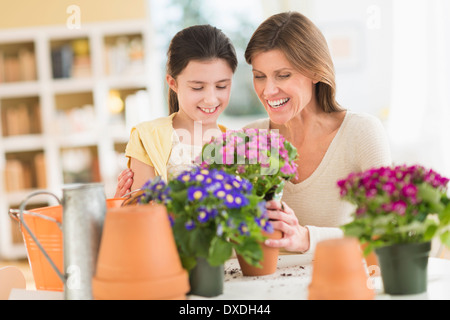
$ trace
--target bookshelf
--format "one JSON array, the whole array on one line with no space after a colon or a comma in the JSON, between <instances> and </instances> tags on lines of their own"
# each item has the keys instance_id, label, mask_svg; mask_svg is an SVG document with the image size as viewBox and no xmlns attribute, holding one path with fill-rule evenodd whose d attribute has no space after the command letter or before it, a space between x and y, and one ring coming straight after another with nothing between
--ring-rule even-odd
<instances>
[{"instance_id":1,"label":"bookshelf","mask_svg":"<svg viewBox=\"0 0 450 320\"><path fill-rule=\"evenodd\" d=\"M40 189L49 190L60 196L62 185L71 183L104 182L107 198L114 195L118 174L125 166L124 150L128 139L131 126L141 121L161 116L161 112L150 114L150 101L164 101L157 90L149 90L160 79L151 59L152 45L151 29L147 20L84 23L81 29L68 29L65 25L18 29L0 30L0 194L0 258L13 259L25 257L26 252L22 241L17 241L18 224L8 216L9 208L17 208L22 200L33 191ZM28 208L55 205L55 200L49 197L37 197Z\"/></svg>"}]
</instances>

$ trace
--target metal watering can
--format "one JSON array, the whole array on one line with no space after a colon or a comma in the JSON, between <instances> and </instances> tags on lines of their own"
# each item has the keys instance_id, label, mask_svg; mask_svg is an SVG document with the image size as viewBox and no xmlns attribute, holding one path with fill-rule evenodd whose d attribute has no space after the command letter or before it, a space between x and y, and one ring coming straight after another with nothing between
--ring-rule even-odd
<instances>
[{"instance_id":1,"label":"metal watering can","mask_svg":"<svg viewBox=\"0 0 450 320\"><path fill-rule=\"evenodd\" d=\"M64 284L64 299L71 300L89 300L93 298L91 284L93 275L94 275L106 211L106 198L103 185L98 183L92 183L88 184L77 184L64 186L62 189L63 193L61 201L54 193L46 191L38 191L31 194L21 203L18 211L19 221L29 234ZM37 238L26 223L23 215L30 212L24 211L28 201L33 197L43 194L47 194L53 196L63 208L62 226L59 226L63 233L63 245L64 271L59 270Z\"/></svg>"}]
</instances>

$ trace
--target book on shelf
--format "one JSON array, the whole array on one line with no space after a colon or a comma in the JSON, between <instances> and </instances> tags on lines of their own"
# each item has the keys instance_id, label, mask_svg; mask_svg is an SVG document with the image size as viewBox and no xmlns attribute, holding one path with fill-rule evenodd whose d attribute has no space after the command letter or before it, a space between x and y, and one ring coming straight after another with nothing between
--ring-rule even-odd
<instances>
[{"instance_id":1,"label":"book on shelf","mask_svg":"<svg viewBox=\"0 0 450 320\"><path fill-rule=\"evenodd\" d=\"M5 167L4 178L5 188L7 192L19 191L24 189L24 172L22 164L19 160L12 159L10 160L6 160Z\"/></svg>"},{"instance_id":2,"label":"book on shelf","mask_svg":"<svg viewBox=\"0 0 450 320\"><path fill-rule=\"evenodd\" d=\"M26 49L20 49L18 55L19 62L20 66L20 77L21 81L33 81L37 79L36 66L35 57L34 52L31 51Z\"/></svg>"},{"instance_id":3,"label":"book on shelf","mask_svg":"<svg viewBox=\"0 0 450 320\"><path fill-rule=\"evenodd\" d=\"M52 73L54 79L63 78L71 78L72 74L73 50L70 44L51 49L52 65Z\"/></svg>"},{"instance_id":4,"label":"book on shelf","mask_svg":"<svg viewBox=\"0 0 450 320\"><path fill-rule=\"evenodd\" d=\"M4 54L2 50L0 50L0 83L1 83L5 82L4 73L5 73L4 68Z\"/></svg>"},{"instance_id":5,"label":"book on shelf","mask_svg":"<svg viewBox=\"0 0 450 320\"><path fill-rule=\"evenodd\" d=\"M7 82L32 81L37 80L36 63L35 56L34 52L30 50L25 48L21 48L16 54L6 54L2 51L0 51L0 83Z\"/></svg>"},{"instance_id":6,"label":"book on shelf","mask_svg":"<svg viewBox=\"0 0 450 320\"><path fill-rule=\"evenodd\" d=\"M46 169L45 158L44 153L39 153L34 156L34 165L36 176L36 188L41 189L45 189L47 186Z\"/></svg>"},{"instance_id":7,"label":"book on shelf","mask_svg":"<svg viewBox=\"0 0 450 320\"><path fill-rule=\"evenodd\" d=\"M21 80L20 77L20 65L18 57L14 56L5 56L4 59L4 72L5 82L17 82Z\"/></svg>"},{"instance_id":8,"label":"book on shelf","mask_svg":"<svg viewBox=\"0 0 450 320\"><path fill-rule=\"evenodd\" d=\"M30 105L24 102L18 102L18 105L6 107L2 109L2 120L3 136L10 136L32 134L37 134L41 132L41 122L40 107L39 103L35 103Z\"/></svg>"},{"instance_id":9,"label":"book on shelf","mask_svg":"<svg viewBox=\"0 0 450 320\"><path fill-rule=\"evenodd\" d=\"M23 159L7 159L5 165L4 175L6 192L14 192L34 188L45 189L47 186L46 172L45 157L42 152L39 152Z\"/></svg>"}]
</instances>

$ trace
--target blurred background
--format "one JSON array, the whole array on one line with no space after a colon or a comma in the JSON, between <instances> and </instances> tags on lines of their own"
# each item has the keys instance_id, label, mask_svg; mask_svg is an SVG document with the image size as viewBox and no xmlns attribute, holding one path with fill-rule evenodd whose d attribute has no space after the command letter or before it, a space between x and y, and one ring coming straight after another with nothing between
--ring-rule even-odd
<instances>
[{"instance_id":1,"label":"blurred background","mask_svg":"<svg viewBox=\"0 0 450 320\"><path fill-rule=\"evenodd\" d=\"M33 191L40 189L49 190L60 196L62 184L81 182L103 182L108 197L113 197L118 174L126 165L124 151L131 127L138 122L167 115L166 96L167 88L164 80L165 56L170 39L180 29L190 25L208 23L220 28L231 38L237 49L239 64L234 80L231 103L219 121L234 130L253 120L266 116L253 90L251 69L244 61L243 53L251 34L263 20L274 13L292 10L300 11L317 24L326 37L334 60L337 77L337 97L340 104L349 110L373 114L382 121L389 136L395 163L419 163L450 176L450 1L444 0L159 0L18 0L14 1L0 0L0 173L0 261L27 257L18 223L8 216L8 208L17 208L22 200ZM31 200L28 208L52 205L55 201L43 196Z\"/></svg>"}]
</instances>

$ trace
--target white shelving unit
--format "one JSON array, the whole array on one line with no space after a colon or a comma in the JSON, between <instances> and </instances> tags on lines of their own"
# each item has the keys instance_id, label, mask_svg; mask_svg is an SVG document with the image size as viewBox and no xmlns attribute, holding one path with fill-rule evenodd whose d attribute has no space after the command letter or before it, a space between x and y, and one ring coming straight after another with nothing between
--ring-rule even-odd
<instances>
[{"instance_id":1,"label":"white shelving unit","mask_svg":"<svg viewBox=\"0 0 450 320\"><path fill-rule=\"evenodd\" d=\"M118 174L122 169L125 162L121 154L129 137L129 111L153 107L147 103L163 101L158 90L150 90L151 85L157 82L158 72L152 68L152 38L151 29L147 20L82 24L82 29L69 29L65 26L41 27L0 31L0 129L1 135L0 146L0 258L13 259L24 257L26 253L17 224L8 215L9 208L16 208L27 195L38 189L49 190L60 196L62 187L65 183L80 182L104 182L107 198L114 195ZM77 62L79 76L64 78L54 78L53 68L56 63L51 51L66 44L76 49L72 53L76 55L87 48L89 54ZM12 81L4 74L12 71L5 61L23 48L29 49L34 54L35 80L26 78ZM15 113L23 104L38 106L38 117L34 109L28 109L28 118L21 118ZM38 207L55 204L53 199L44 197L35 199L34 205ZM133 105L127 104L127 96L135 94L145 97ZM83 167L86 173L76 176L66 168ZM122 110L119 104L112 104L119 96L125 104ZM23 183L17 183L24 176L30 180ZM14 130L28 125L30 130ZM75 62L69 70L74 74ZM19 168L31 164L21 172Z\"/></svg>"}]
</instances>

